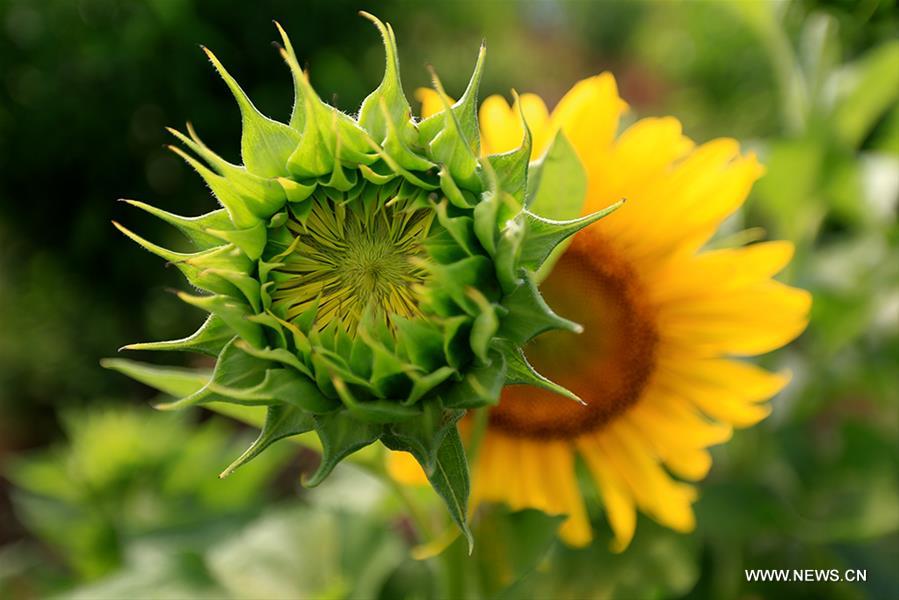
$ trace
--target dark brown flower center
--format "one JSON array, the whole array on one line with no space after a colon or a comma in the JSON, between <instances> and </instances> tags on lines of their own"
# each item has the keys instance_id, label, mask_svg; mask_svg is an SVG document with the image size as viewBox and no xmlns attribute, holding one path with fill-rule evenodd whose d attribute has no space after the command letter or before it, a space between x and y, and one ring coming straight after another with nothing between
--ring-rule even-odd
<instances>
[{"instance_id":1,"label":"dark brown flower center","mask_svg":"<svg viewBox=\"0 0 899 600\"><path fill-rule=\"evenodd\" d=\"M499 405L490 412L490 426L517 437L569 439L586 432L599 429L638 400L654 368L657 337L652 313L642 300L640 284L631 268L614 253L593 229L577 236L541 287L542 294L558 314L582 324L585 332L579 334L563 331L552 331L537 337L526 349L526 355L537 371L580 396L588 405L583 406L549 392L530 386L517 385L504 388Z\"/></svg>"}]
</instances>

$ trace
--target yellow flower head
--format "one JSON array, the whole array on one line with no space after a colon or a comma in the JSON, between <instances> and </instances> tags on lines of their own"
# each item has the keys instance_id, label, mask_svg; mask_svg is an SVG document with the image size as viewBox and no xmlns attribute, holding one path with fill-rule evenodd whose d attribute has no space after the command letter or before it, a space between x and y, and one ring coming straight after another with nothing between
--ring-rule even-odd
<instances>
[{"instance_id":1,"label":"yellow flower head","mask_svg":"<svg viewBox=\"0 0 899 600\"><path fill-rule=\"evenodd\" d=\"M734 357L758 355L779 348L801 334L807 323L811 299L808 292L771 280L792 258L792 243L777 241L725 249L701 250L725 218L739 208L763 170L752 153L742 155L735 139L719 139L697 146L684 135L676 118L642 118L618 135L620 117L627 109L611 74L605 73L577 83L551 114L537 95L521 95L520 106L534 139L532 159L540 156L559 130L565 133L587 174L585 213L624 197L629 202L615 214L578 234L541 286L547 301L562 315L584 325L583 335L554 331L534 340L526 350L529 361L545 376L580 395L587 406L557 402L548 391L522 386L505 387L499 405L490 409L487 430L473 469L473 502L503 502L515 509L531 508L568 516L559 533L568 544L583 545L591 541L591 528L575 475L574 456L582 456L601 494L617 550L625 549L634 535L637 508L660 523L679 531L691 531L695 523L692 504L698 494L689 482L703 479L712 465L708 447L729 440L733 427L747 427L768 416L771 407L763 403L786 385L788 375L771 373ZM494 95L484 101L479 114L485 152L496 153L514 148L521 135L519 108ZM425 114L441 109L432 93L420 93ZM412 475L398 454L392 464L395 475L408 480Z\"/></svg>"}]
</instances>

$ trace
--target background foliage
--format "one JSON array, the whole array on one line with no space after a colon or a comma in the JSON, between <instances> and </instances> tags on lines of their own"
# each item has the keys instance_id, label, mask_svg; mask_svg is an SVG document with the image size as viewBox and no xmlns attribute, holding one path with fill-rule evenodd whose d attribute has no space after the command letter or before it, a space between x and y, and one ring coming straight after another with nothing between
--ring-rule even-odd
<instances>
[{"instance_id":1,"label":"background foliage","mask_svg":"<svg viewBox=\"0 0 899 600\"><path fill-rule=\"evenodd\" d=\"M899 258L899 11L894 0L758 2L411 2L219 2L211 0L0 0L0 469L0 597L28 598L57 592L82 597L162 596L433 598L449 581L458 593L504 596L730 598L752 597L891 598L899 595ZM697 141L732 135L759 151L768 170L744 210L727 227L797 241L797 257L786 278L815 293L812 324L800 340L765 362L794 370L794 383L777 399L773 417L716 451L717 460L697 506L699 529L684 537L641 522L633 547L621 556L610 555L602 538L590 550L570 551L551 541L554 520L529 512L507 515L497 508L480 521L474 561L452 544L440 565L408 557L416 541L402 505L365 466L340 469L338 480L311 494L296 486L296 471L314 464L315 457L288 446L221 483L214 476L236 454L245 434L237 425L198 414L160 416L147 407L147 390L97 366L128 340L174 338L196 327L203 317L166 291L181 284L178 275L114 232L110 219L136 221L149 239L164 240L173 233L114 199L136 197L181 214L198 214L209 207L208 193L183 164L164 150L165 127L190 119L210 145L237 160L238 111L196 45L214 48L265 113L286 118L291 97L289 76L270 45L275 17L290 31L320 93L351 112L382 76L382 51L374 28L354 14L363 7L395 25L408 93L429 82L425 64L434 64L451 94L463 87L482 36L490 42L483 92L534 91L553 103L578 79L610 68L637 115L674 114ZM866 584L747 584L743 568L867 568Z\"/></svg>"}]
</instances>

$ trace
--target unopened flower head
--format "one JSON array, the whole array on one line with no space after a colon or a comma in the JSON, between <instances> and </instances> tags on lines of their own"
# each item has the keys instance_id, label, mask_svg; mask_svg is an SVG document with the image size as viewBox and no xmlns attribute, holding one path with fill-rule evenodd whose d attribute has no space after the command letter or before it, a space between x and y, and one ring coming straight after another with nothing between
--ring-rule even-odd
<instances>
[{"instance_id":1,"label":"unopened flower head","mask_svg":"<svg viewBox=\"0 0 899 600\"><path fill-rule=\"evenodd\" d=\"M345 456L375 441L413 454L464 529L469 473L455 424L466 409L496 404L505 383L529 383L557 393L559 402L570 402L577 397L536 373L523 357L522 345L545 330L580 328L550 311L537 289L535 274L565 239L614 209L614 205L585 217L550 221L526 209L534 198L553 194L538 183L559 180L552 172L534 176L543 165L529 165L533 141L521 115L522 135L515 149L492 156L482 152L476 100L486 51L482 45L469 86L456 103L451 102L434 76L436 95L444 110L421 121L414 119L402 90L393 30L367 14L381 32L386 50L386 71L381 85L365 99L355 118L323 102L312 88L283 29L281 53L293 75L295 99L289 123L279 123L262 115L216 57L206 52L238 102L242 116L241 165L230 164L206 146L189 124L184 132L171 131L183 146L174 148L203 178L223 208L199 217L186 219L136 201L130 202L179 228L198 249L190 254L166 250L117 225L132 240L177 266L200 294L180 293L180 298L211 313L198 332L181 340L130 345L131 349L199 351L216 357L216 368L202 387L164 408L219 402L267 406L267 419L258 440L226 472L230 472L282 437L315 430L323 448L322 464L306 483L317 485ZM171 371L123 361L108 364L173 395L180 392Z\"/></svg>"}]
</instances>

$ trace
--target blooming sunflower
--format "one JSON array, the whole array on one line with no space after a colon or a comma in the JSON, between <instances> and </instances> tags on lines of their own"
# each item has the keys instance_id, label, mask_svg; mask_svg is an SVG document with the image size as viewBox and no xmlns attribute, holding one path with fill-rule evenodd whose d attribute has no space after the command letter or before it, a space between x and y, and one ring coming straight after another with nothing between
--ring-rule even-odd
<instances>
[{"instance_id":1,"label":"blooming sunflower","mask_svg":"<svg viewBox=\"0 0 899 600\"><path fill-rule=\"evenodd\" d=\"M589 543L592 530L575 474L575 457L581 456L599 490L614 537L613 550L624 550L634 535L637 508L667 527L684 532L694 529L693 503L697 494L692 482L704 478L712 465L708 447L729 440L733 427L751 426L770 414L769 399L786 385L790 376L766 371L735 357L758 355L779 348L801 334L807 323L811 299L807 292L770 279L790 261L794 247L782 240L704 251L703 247L726 217L739 208L763 170L752 153L742 154L735 139L717 139L699 146L684 136L677 118L642 118L618 134L620 118L627 109L611 74L607 73L578 82L551 113L539 96L524 94L515 107L496 95L485 99L479 112L485 152L501 152L514 146L523 128L515 116L521 109L534 138L533 158L538 158L559 130L565 133L587 174L585 212L626 197L627 206L580 233L560 257L540 287L546 298L564 316L584 325L582 336L554 331L532 341L525 350L529 361L543 374L579 395L587 405L559 403L546 391L520 386L506 386L496 407L490 408L486 430L473 469L472 502L504 502L514 509L532 508L567 516L559 535L572 546ZM392 472L401 479L416 479L400 454L392 456ZM420 91L424 114L442 110L432 93Z\"/></svg>"}]
</instances>

